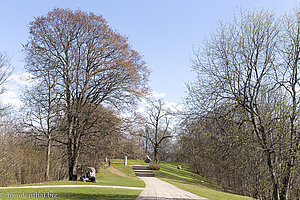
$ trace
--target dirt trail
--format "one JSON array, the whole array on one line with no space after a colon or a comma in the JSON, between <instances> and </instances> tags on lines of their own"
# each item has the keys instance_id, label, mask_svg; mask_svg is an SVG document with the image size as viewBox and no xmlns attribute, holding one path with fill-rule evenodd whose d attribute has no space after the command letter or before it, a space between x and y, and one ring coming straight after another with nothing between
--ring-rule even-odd
<instances>
[{"instance_id":1,"label":"dirt trail","mask_svg":"<svg viewBox=\"0 0 300 200\"><path fill-rule=\"evenodd\" d=\"M108 169L106 170L108 170L113 173L119 176L132 179L136 179L133 177L131 177L121 172L117 169L111 166L106 168Z\"/></svg>"}]
</instances>

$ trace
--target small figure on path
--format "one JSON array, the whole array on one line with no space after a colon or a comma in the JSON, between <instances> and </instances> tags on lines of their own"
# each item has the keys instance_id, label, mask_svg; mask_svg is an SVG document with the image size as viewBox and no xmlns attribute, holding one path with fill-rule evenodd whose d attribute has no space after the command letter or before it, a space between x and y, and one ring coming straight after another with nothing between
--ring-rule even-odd
<instances>
[{"instance_id":1,"label":"small figure on path","mask_svg":"<svg viewBox=\"0 0 300 200\"><path fill-rule=\"evenodd\" d=\"M109 160L108 163L109 167L111 164L111 160Z\"/></svg>"}]
</instances>

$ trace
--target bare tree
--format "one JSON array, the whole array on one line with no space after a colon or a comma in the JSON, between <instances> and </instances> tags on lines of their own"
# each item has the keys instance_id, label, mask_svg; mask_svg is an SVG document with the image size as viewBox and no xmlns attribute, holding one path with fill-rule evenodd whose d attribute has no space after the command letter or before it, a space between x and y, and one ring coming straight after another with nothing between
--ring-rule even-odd
<instances>
[{"instance_id":1,"label":"bare tree","mask_svg":"<svg viewBox=\"0 0 300 200\"><path fill-rule=\"evenodd\" d=\"M160 99L156 100L151 100L150 105L147 110L146 119L146 125L145 132L143 136L144 137L148 140L149 140L152 145L154 153L154 161L158 163L158 159L159 149L163 141L169 138L173 137L171 133L170 124L171 114L170 110L166 108L165 103Z\"/></svg>"},{"instance_id":2,"label":"bare tree","mask_svg":"<svg viewBox=\"0 0 300 200\"><path fill-rule=\"evenodd\" d=\"M91 123L91 116L95 110L94 106L97 106L104 103L113 105L117 107L133 105L139 97L143 96L147 91L147 79L149 73L142 58L136 51L132 50L127 42L126 38L111 30L102 16L98 16L92 13L87 13L79 11L72 11L64 9L54 9L45 16L36 18L30 25L30 37L29 42L25 45L25 49L27 56L27 71L34 72L36 68L46 71L49 69L44 67L44 63L51 63L51 69L57 77L57 87L62 95L62 100L64 107L66 140L60 141L67 145L68 152L69 174L70 181L74 173L80 151L82 139Z\"/></svg>"},{"instance_id":3,"label":"bare tree","mask_svg":"<svg viewBox=\"0 0 300 200\"><path fill-rule=\"evenodd\" d=\"M11 74L11 69L9 64L9 60L6 54L0 52L0 88L1 86L0 90L0 94L2 94L5 90L4 84L7 80Z\"/></svg>"},{"instance_id":4,"label":"bare tree","mask_svg":"<svg viewBox=\"0 0 300 200\"><path fill-rule=\"evenodd\" d=\"M282 63L281 63L280 67L276 68L276 80L280 87L283 88L286 93L285 103L289 110L287 116L289 120L289 132L287 132L287 143L288 159L284 162L280 165L284 165L282 187L282 191L280 195L280 199L290 199L291 186L294 179L295 168L298 163L297 158L299 150L300 133L298 127L300 122L299 117L299 89L300 83L299 67L300 53L300 11L296 8L293 13L285 16L282 20L281 42L278 49L282 59L281 58Z\"/></svg>"},{"instance_id":5,"label":"bare tree","mask_svg":"<svg viewBox=\"0 0 300 200\"><path fill-rule=\"evenodd\" d=\"M193 108L192 112L197 113L201 116L208 113L212 113L219 110L217 108L224 108L241 109L248 115L241 123L247 123L251 124L252 136L256 139L252 141L263 153L265 164L268 170L271 183L272 199L289 199L288 195L291 181L291 173L295 165L299 136L295 128L298 104L296 94L296 87L298 83L297 71L298 53L298 18L295 24L288 20L288 32L280 32L281 23L275 18L274 14L262 11L254 11L242 12L240 16L234 19L233 23L223 24L221 23L215 34L207 41L204 48L196 52L196 57L194 61L194 70L198 73L197 81L188 87L190 95L188 99L189 105ZM291 130L288 135L285 128L287 118L291 118L289 125ZM283 103L290 93L290 103L285 106ZM289 154L285 154L287 143L289 144ZM281 64L282 58L279 54L284 55L285 64ZM200 108L199 112L194 108ZM283 43L284 48L280 48ZM284 169L284 173L280 172Z\"/></svg>"},{"instance_id":6,"label":"bare tree","mask_svg":"<svg viewBox=\"0 0 300 200\"><path fill-rule=\"evenodd\" d=\"M11 167L12 163L13 162L9 162L9 151L7 145L6 147L6 143L8 143L11 141L6 141L9 136L10 128L11 130L13 126L7 122L11 120L6 119L6 120L2 118L7 115L7 107L0 105L0 129L1 131L0 136L1 142L0 157L0 161L1 163L5 163L6 166L1 166L1 168L0 175L5 174L6 171ZM4 93L5 91L5 84L7 80L11 73L11 70L9 66L9 62L8 58L6 54L0 52L0 95Z\"/></svg>"},{"instance_id":7,"label":"bare tree","mask_svg":"<svg viewBox=\"0 0 300 200\"><path fill-rule=\"evenodd\" d=\"M57 89L57 78L55 73L51 69L51 68L44 71L39 71L40 69L38 67L34 69L36 70L33 74L39 76L40 82L35 83L33 86L25 91L23 101L24 99L25 105L26 117L23 123L26 132L29 136L38 141L40 145L46 145L46 160L45 181L49 181L50 177L51 151L53 140L55 141L54 134L58 132L59 123L62 118L61 114L63 105L61 105L61 95ZM50 63L46 63L43 67L46 68L52 65Z\"/></svg>"}]
</instances>

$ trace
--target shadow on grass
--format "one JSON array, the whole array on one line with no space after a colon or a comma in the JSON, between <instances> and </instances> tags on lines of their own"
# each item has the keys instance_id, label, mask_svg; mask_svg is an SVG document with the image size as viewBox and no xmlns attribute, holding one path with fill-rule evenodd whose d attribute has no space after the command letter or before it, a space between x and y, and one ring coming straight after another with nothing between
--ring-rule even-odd
<instances>
[{"instance_id":1,"label":"shadow on grass","mask_svg":"<svg viewBox=\"0 0 300 200\"><path fill-rule=\"evenodd\" d=\"M139 196L137 195L131 195L127 194L122 195L118 194L79 194L81 193L76 194L72 193L73 194L67 193L59 193L57 197L58 199L71 200L115 200L119 199L130 200L134 200Z\"/></svg>"}]
</instances>

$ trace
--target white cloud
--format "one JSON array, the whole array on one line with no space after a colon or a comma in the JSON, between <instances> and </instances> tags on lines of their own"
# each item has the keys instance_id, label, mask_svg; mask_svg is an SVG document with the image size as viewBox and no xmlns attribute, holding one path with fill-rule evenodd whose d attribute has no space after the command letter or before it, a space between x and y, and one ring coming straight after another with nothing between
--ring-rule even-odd
<instances>
[{"instance_id":1,"label":"white cloud","mask_svg":"<svg viewBox=\"0 0 300 200\"><path fill-rule=\"evenodd\" d=\"M153 91L152 93L151 91L150 97L159 98L164 98L166 96L165 93L161 93Z\"/></svg>"},{"instance_id":2,"label":"white cloud","mask_svg":"<svg viewBox=\"0 0 300 200\"><path fill-rule=\"evenodd\" d=\"M1 103L5 105L10 105L16 107L21 107L23 104L20 99L19 96L16 91L9 90L5 92L6 93L1 94L0 99Z\"/></svg>"},{"instance_id":3,"label":"white cloud","mask_svg":"<svg viewBox=\"0 0 300 200\"><path fill-rule=\"evenodd\" d=\"M136 111L136 112L143 113L145 112L146 108L144 105L139 105Z\"/></svg>"},{"instance_id":4,"label":"white cloud","mask_svg":"<svg viewBox=\"0 0 300 200\"><path fill-rule=\"evenodd\" d=\"M184 109L184 106L175 102L169 101L164 101L165 103L166 108L170 109L172 112L181 111ZM145 113L146 109L150 106L146 99L143 99L140 103L136 111L140 113ZM162 92L161 93L153 91L148 97L149 98L160 99L164 99L166 96L166 94Z\"/></svg>"},{"instance_id":5,"label":"white cloud","mask_svg":"<svg viewBox=\"0 0 300 200\"><path fill-rule=\"evenodd\" d=\"M184 108L184 106L175 102L167 101L165 101L166 107L170 109L170 110L174 112L178 111L182 111Z\"/></svg>"},{"instance_id":6,"label":"white cloud","mask_svg":"<svg viewBox=\"0 0 300 200\"><path fill-rule=\"evenodd\" d=\"M7 84L11 84L10 83L18 85L23 87L26 86L24 87L28 86L26 87L32 86L32 85L34 82L33 78L35 77L32 74L28 73L23 73L21 74L14 74L10 76L8 80L10 82Z\"/></svg>"},{"instance_id":7,"label":"white cloud","mask_svg":"<svg viewBox=\"0 0 300 200\"><path fill-rule=\"evenodd\" d=\"M3 85L6 90L3 94L0 95L0 100L2 104L9 105L16 107L21 107L23 104L21 100L20 99L20 95L25 87L29 87L33 85L31 84L34 84L33 75L29 73L24 73L20 74L13 74L8 78L7 82Z\"/></svg>"}]
</instances>

